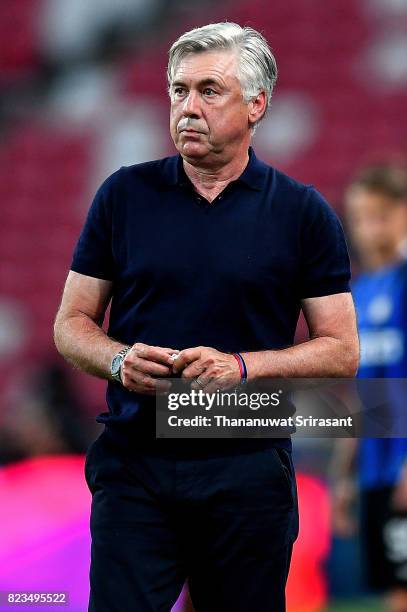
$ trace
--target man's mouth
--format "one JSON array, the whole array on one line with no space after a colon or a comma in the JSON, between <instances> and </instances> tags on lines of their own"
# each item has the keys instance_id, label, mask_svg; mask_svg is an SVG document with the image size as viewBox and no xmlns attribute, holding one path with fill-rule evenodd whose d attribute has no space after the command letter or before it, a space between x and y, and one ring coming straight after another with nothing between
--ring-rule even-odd
<instances>
[{"instance_id":1,"label":"man's mouth","mask_svg":"<svg viewBox=\"0 0 407 612\"><path fill-rule=\"evenodd\" d=\"M201 131L189 128L185 128L179 131L181 132L185 132L190 133L200 134L204 133L202 132Z\"/></svg>"}]
</instances>

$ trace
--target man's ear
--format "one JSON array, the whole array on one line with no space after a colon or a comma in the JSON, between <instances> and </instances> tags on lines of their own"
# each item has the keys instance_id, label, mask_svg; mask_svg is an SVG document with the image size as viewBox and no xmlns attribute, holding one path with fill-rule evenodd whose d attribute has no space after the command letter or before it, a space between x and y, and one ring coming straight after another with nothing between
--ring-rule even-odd
<instances>
[{"instance_id":1,"label":"man's ear","mask_svg":"<svg viewBox=\"0 0 407 612\"><path fill-rule=\"evenodd\" d=\"M266 110L266 95L264 91L262 91L248 103L248 121L251 126L258 122L264 114Z\"/></svg>"},{"instance_id":2,"label":"man's ear","mask_svg":"<svg viewBox=\"0 0 407 612\"><path fill-rule=\"evenodd\" d=\"M407 237L407 200L401 200L395 209L396 217L396 224L398 228L398 231L400 235L400 240L404 242Z\"/></svg>"}]
</instances>

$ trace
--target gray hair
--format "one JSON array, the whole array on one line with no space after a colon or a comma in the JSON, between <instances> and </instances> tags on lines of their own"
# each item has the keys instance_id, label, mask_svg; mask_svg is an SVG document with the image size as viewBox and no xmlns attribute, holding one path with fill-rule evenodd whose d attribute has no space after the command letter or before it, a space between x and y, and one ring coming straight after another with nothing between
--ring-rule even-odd
<instances>
[{"instance_id":1,"label":"gray hair","mask_svg":"<svg viewBox=\"0 0 407 612\"><path fill-rule=\"evenodd\" d=\"M269 107L274 86L277 79L277 66L275 58L266 40L262 34L250 27L243 27L233 22L221 22L196 28L183 34L174 42L169 51L169 59L167 71L168 84L171 86L177 66L182 59L188 54L216 50L236 50L238 54L238 76L241 86L243 98L246 104L262 91L266 93L266 109Z\"/></svg>"}]
</instances>

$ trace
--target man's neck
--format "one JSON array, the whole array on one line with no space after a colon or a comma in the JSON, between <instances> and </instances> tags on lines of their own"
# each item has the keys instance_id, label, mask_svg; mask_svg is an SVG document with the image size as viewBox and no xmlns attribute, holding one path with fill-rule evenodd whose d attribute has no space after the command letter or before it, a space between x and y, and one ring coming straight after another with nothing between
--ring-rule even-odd
<instances>
[{"instance_id":1,"label":"man's neck","mask_svg":"<svg viewBox=\"0 0 407 612\"><path fill-rule=\"evenodd\" d=\"M390 248L385 250L372 252L371 254L366 254L362 258L363 268L369 271L375 271L388 266L395 264L402 259L402 257L398 250L394 248Z\"/></svg>"},{"instance_id":2,"label":"man's neck","mask_svg":"<svg viewBox=\"0 0 407 612\"><path fill-rule=\"evenodd\" d=\"M237 156L229 162L216 168L204 167L206 166L193 165L184 159L183 164L185 172L192 183L196 191L206 199L211 202L224 190L229 183L237 179L242 174L248 163L249 157L247 151L245 155Z\"/></svg>"}]
</instances>

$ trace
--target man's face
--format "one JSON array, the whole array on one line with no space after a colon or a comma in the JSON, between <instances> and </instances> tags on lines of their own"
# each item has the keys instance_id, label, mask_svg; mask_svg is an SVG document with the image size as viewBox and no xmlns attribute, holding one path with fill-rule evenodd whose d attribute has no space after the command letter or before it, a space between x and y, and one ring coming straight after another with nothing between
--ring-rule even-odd
<instances>
[{"instance_id":1,"label":"man's face","mask_svg":"<svg viewBox=\"0 0 407 612\"><path fill-rule=\"evenodd\" d=\"M243 100L240 83L237 76L237 57L234 51L221 50L190 54L183 58L177 67L170 89L171 106L170 123L171 136L179 153L191 164L208 163L230 159L243 143L247 147L250 141L249 106Z\"/></svg>"},{"instance_id":2,"label":"man's face","mask_svg":"<svg viewBox=\"0 0 407 612\"><path fill-rule=\"evenodd\" d=\"M405 230L406 207L383 194L372 192L360 187L354 187L348 193L346 203L347 218L353 242L362 257L369 257L378 253L396 251Z\"/></svg>"}]
</instances>

